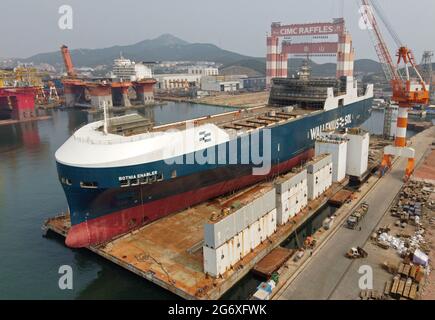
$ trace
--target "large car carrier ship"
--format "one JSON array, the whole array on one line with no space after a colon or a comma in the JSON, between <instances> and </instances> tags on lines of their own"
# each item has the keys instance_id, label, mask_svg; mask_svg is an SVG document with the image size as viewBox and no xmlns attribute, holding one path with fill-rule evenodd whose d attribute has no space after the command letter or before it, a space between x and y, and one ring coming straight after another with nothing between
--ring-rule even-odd
<instances>
[{"instance_id":1,"label":"large car carrier ship","mask_svg":"<svg viewBox=\"0 0 435 320\"><path fill-rule=\"evenodd\" d=\"M65 243L71 247L81 247L100 243L169 214L218 196L245 187L288 170L313 156L314 139L323 131L360 125L369 117L373 96L373 85L360 90L352 77L314 79L304 72L295 78L273 78L268 106L244 109L186 121L157 126L134 115L129 115L90 123L77 130L55 153L59 177L68 202L71 221L71 226Z\"/></svg>"}]
</instances>

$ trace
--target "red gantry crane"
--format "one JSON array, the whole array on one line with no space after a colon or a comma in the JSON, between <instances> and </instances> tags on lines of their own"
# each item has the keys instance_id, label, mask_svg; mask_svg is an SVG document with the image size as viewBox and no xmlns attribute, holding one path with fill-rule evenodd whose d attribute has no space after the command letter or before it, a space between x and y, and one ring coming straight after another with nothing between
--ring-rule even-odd
<instances>
[{"instance_id":1,"label":"red gantry crane","mask_svg":"<svg viewBox=\"0 0 435 320\"><path fill-rule=\"evenodd\" d=\"M416 67L414 56L411 50L401 42L397 34L393 29L383 14L381 9L374 0L361 0L362 7L360 11L364 22L370 33L377 54L387 80L390 81L392 89L392 101L399 106L396 132L394 144L385 147L380 171L383 175L391 166L391 161L393 156L406 157L408 161L405 173L405 180L407 180L412 173L414 168L415 149L407 147L406 136L408 109L416 105L425 105L429 103L429 85L426 84ZM394 65L387 46L375 17L374 12L380 17L398 47L397 54L397 63ZM417 77L411 78L410 72L412 69Z\"/></svg>"}]
</instances>

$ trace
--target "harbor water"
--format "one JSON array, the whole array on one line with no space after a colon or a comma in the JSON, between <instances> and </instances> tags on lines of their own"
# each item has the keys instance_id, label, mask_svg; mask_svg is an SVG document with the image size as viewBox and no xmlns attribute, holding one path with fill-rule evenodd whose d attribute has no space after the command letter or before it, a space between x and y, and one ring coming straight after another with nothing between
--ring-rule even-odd
<instances>
[{"instance_id":1,"label":"harbor water","mask_svg":"<svg viewBox=\"0 0 435 320\"><path fill-rule=\"evenodd\" d=\"M41 226L45 219L65 211L67 207L66 200L57 177L54 154L58 147L78 128L88 122L100 118L102 114L91 114L78 110L54 110L47 112L53 117L47 120L0 126L0 299L177 299L176 296L116 265L84 249L73 250L65 247L62 238L53 235L46 237L42 237ZM146 109L145 114L159 124L224 112L232 109L212 106L171 102L167 104ZM259 283L248 275L241 283L227 294L225 298L247 298ZM73 289L60 290L59 285L59 268L64 265L71 266L73 273ZM322 209L317 218L307 224L300 230L301 236L314 232L321 224L325 215L330 214L329 207ZM375 112L365 125L371 131L380 130L383 122ZM287 246L294 246L295 240L289 239Z\"/></svg>"}]
</instances>

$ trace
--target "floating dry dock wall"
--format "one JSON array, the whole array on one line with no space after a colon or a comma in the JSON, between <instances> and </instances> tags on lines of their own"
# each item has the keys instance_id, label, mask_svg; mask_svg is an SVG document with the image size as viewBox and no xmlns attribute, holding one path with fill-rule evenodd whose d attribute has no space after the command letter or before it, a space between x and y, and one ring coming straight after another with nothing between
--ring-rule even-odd
<instances>
[{"instance_id":1,"label":"floating dry dock wall","mask_svg":"<svg viewBox=\"0 0 435 320\"><path fill-rule=\"evenodd\" d=\"M342 156L343 150L332 146L333 140L337 140L337 144L341 140L346 140L347 142L345 162L345 174L352 177L361 178L368 170L369 145L370 137L368 132L359 128L352 128L343 133L336 132L329 134L324 137L320 137L316 140L315 149L315 154L317 155L321 153L329 153L332 155L333 169L333 174L335 177L335 167L338 166L337 170L341 171ZM341 163L336 164L336 160ZM334 183L336 181L333 177Z\"/></svg>"},{"instance_id":2,"label":"floating dry dock wall","mask_svg":"<svg viewBox=\"0 0 435 320\"><path fill-rule=\"evenodd\" d=\"M323 154L317 156L306 165L307 171L308 195L308 199L312 200L317 198L331 186L332 182L332 156L329 154Z\"/></svg>"},{"instance_id":3,"label":"floating dry dock wall","mask_svg":"<svg viewBox=\"0 0 435 320\"><path fill-rule=\"evenodd\" d=\"M267 182L244 189L229 196L216 198L182 211L163 218L101 245L88 247L88 249L138 275L186 299L218 299L239 281L264 257L286 239L321 207L326 204L329 198L343 187L339 184L334 184L323 196L311 201L299 214L292 217L283 225L277 226L276 199L275 189L279 183ZM65 237L70 227L69 214L47 220L43 226ZM304 181L304 169L299 173L281 178L291 190L293 183ZM233 222L235 228L228 227L229 231L222 231L220 237L215 225L226 218ZM225 263L217 263L212 260L224 259ZM209 225L210 230L206 232L204 226ZM307 190L309 185L307 171ZM216 277L211 274L221 274ZM207 240L204 232L208 233Z\"/></svg>"},{"instance_id":4,"label":"floating dry dock wall","mask_svg":"<svg viewBox=\"0 0 435 320\"><path fill-rule=\"evenodd\" d=\"M289 220L300 212L304 208L305 208L308 202L307 170L305 168L300 170L297 172L291 172L276 179L275 183L277 203L277 223L280 225L286 224Z\"/></svg>"},{"instance_id":5,"label":"floating dry dock wall","mask_svg":"<svg viewBox=\"0 0 435 320\"><path fill-rule=\"evenodd\" d=\"M204 244L203 248L204 264L204 272L215 277L223 274L253 250L276 231L276 216L275 189L269 185L263 185L254 194L248 193L240 195L228 202L223 206L214 206L215 211L208 222L204 226ZM215 216L217 212L221 213L219 217Z\"/></svg>"},{"instance_id":6,"label":"floating dry dock wall","mask_svg":"<svg viewBox=\"0 0 435 320\"><path fill-rule=\"evenodd\" d=\"M350 129L345 136L349 140L348 145L347 155L346 170L346 174L357 177L361 177L367 170L368 166L369 144L369 133L363 130L359 129Z\"/></svg>"},{"instance_id":7,"label":"floating dry dock wall","mask_svg":"<svg viewBox=\"0 0 435 320\"><path fill-rule=\"evenodd\" d=\"M346 170L347 148L348 141L345 137L330 135L326 135L317 138L315 142L315 156L327 153L331 154L332 158L332 182L339 182L345 179L346 174Z\"/></svg>"}]
</instances>

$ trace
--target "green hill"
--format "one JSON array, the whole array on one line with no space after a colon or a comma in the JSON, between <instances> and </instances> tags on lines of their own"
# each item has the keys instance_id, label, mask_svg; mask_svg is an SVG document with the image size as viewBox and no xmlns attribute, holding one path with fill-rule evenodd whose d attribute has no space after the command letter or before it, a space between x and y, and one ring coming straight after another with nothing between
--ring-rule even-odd
<instances>
[{"instance_id":1,"label":"green hill","mask_svg":"<svg viewBox=\"0 0 435 320\"><path fill-rule=\"evenodd\" d=\"M215 45L207 43L190 43L172 35L168 34L164 34L154 39L146 40L130 45L119 46L97 49L76 49L70 48L71 56L76 67L94 67L100 65L112 65L113 59L118 58L121 52L125 57L135 61L213 61L223 65L221 69L227 69L231 67L236 70L234 67L241 67L243 71L248 69L260 75L265 75L266 62L264 57L250 57L226 50L220 48ZM51 64L59 70L63 67L63 61L59 50L54 52L43 53L32 56L26 59L20 59L21 62L46 63ZM355 61L355 70L365 73L376 73L382 71L379 63L369 59L361 59ZM330 63L318 64L312 61L310 63L313 75L322 76L331 76L335 74L336 63ZM291 58L288 64L290 74L295 73L302 63L303 58Z\"/></svg>"}]
</instances>

